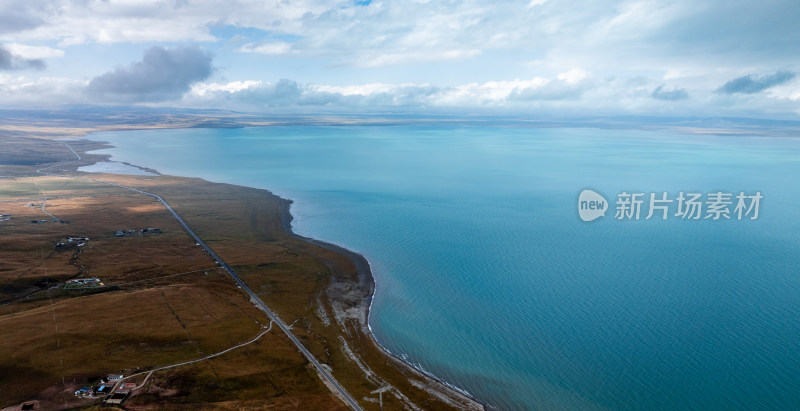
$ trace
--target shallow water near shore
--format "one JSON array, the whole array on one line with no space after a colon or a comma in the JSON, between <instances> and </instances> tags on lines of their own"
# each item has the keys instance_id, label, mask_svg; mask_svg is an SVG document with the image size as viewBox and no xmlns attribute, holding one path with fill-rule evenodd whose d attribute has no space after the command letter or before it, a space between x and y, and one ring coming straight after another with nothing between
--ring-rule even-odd
<instances>
[{"instance_id":1,"label":"shallow water near shore","mask_svg":"<svg viewBox=\"0 0 800 411\"><path fill-rule=\"evenodd\" d=\"M150 172L123 163L115 162L100 162L87 166L79 167L78 171L93 173L109 173L129 175L156 175Z\"/></svg>"},{"instance_id":2,"label":"shallow water near shore","mask_svg":"<svg viewBox=\"0 0 800 411\"><path fill-rule=\"evenodd\" d=\"M800 222L800 140L788 138L694 135L665 131L492 127L383 126L343 127L295 126L235 129L144 130L94 133L90 138L112 143L112 159L172 174L263 188L295 201L293 228L298 234L338 244L363 254L370 261L377 285L370 322L377 339L391 352L500 409L790 409L800 403ZM622 191L648 193L700 192L763 193L758 220L686 221L676 217L649 220L621 221L614 219L614 201ZM588 187L602 194L611 204L605 218L586 224L577 217L578 193Z\"/></svg>"}]
</instances>

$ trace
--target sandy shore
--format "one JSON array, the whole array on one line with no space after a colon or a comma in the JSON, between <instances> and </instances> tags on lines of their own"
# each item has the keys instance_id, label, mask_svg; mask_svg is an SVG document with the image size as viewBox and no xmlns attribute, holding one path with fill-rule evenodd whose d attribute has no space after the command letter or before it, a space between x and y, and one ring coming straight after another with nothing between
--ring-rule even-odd
<instances>
[{"instance_id":1,"label":"sandy shore","mask_svg":"<svg viewBox=\"0 0 800 411\"><path fill-rule=\"evenodd\" d=\"M299 235L292 231L291 224L293 218L290 211L291 200L281 198L266 190L241 186L227 185L244 189L261 191L268 196L266 203L277 201L278 210L273 209L276 227L305 251L311 253L331 271L330 282L320 295L307 300L310 305L317 304L322 323L338 329L338 335L328 341L342 349L355 369L370 386L380 388L367 394L377 395L378 391L392 394L408 409L441 408L445 405L457 409L486 409L478 400L404 361L379 344L369 326L369 316L376 285L369 263L363 255L333 244ZM145 128L176 128L191 127L192 122L177 124L161 124L101 127L95 124L87 124L80 129L63 131L64 124L47 125L29 130L11 130L16 137L7 139L3 148L12 166L4 166L10 176L29 176L31 167L45 159L54 173L74 173L80 167L109 160L109 155L89 154L94 150L111 147L107 142L86 139L86 134L98 131ZM70 159L64 156L65 142L78 158ZM157 170L144 169L134 164L124 164L164 178ZM27 158L21 147L35 147L35 156ZM332 311L333 316L328 316L327 310ZM361 384L351 378L351 383Z\"/></svg>"},{"instance_id":2,"label":"sandy shore","mask_svg":"<svg viewBox=\"0 0 800 411\"><path fill-rule=\"evenodd\" d=\"M416 377L425 381L426 391L448 402L457 407L467 409L485 409L484 405L477 399L459 390L453 388L445 382L420 370L389 351L376 340L369 325L369 315L375 291L375 280L368 260L361 254L334 244L299 235L293 232L291 225L293 218L289 209L293 201L286 199L281 199L280 206L282 226L286 234L291 237L346 256L350 259L356 268L358 275L358 283L354 286L360 295L357 315L353 316L358 320L361 332L369 337L373 344L380 349L383 354L392 360L396 366L401 367ZM331 288L338 288L339 284L332 282Z\"/></svg>"},{"instance_id":3,"label":"sandy shore","mask_svg":"<svg viewBox=\"0 0 800 411\"><path fill-rule=\"evenodd\" d=\"M337 322L354 321L358 324L358 331L369 338L372 344L397 368L404 374L408 375L412 385L426 392L433 397L457 409L482 410L486 407L475 398L437 378L418 369L392 353L377 341L369 326L370 309L375 291L375 280L369 263L363 255L334 244L302 236L293 232L291 226L293 218L290 211L292 200L281 198L266 190L253 187L279 199L280 217L283 230L290 238L346 256L353 264L357 273L357 281L353 282L349 276L341 275L333 275L327 292L337 318ZM332 261L318 256L334 273L342 274L343 270ZM134 164L124 163L128 166L139 168L153 174L162 175L156 170L146 169ZM108 155L92 155L90 162L97 161L102 158L108 161ZM77 149L86 160L88 149ZM90 140L94 145L101 144L108 148L108 143ZM82 166L81 162L75 162L74 167ZM398 390L397 395L403 395Z\"/></svg>"}]
</instances>

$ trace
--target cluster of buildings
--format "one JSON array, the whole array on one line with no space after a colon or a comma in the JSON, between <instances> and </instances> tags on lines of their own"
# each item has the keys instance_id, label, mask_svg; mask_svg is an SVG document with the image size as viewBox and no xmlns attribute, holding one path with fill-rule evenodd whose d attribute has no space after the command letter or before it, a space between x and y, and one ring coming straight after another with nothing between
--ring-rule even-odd
<instances>
[{"instance_id":1,"label":"cluster of buildings","mask_svg":"<svg viewBox=\"0 0 800 411\"><path fill-rule=\"evenodd\" d=\"M123 230L119 230L115 231L115 237L121 237L130 236L140 234L159 234L162 232L160 228L154 228L150 227L152 228L135 229Z\"/></svg>"},{"instance_id":2,"label":"cluster of buildings","mask_svg":"<svg viewBox=\"0 0 800 411\"><path fill-rule=\"evenodd\" d=\"M59 241L56 245L57 248L60 248L68 246L74 245L78 247L82 247L88 243L89 239L88 237L73 237L69 236L66 240Z\"/></svg>"},{"instance_id":3,"label":"cluster of buildings","mask_svg":"<svg viewBox=\"0 0 800 411\"><path fill-rule=\"evenodd\" d=\"M121 383L125 375L117 374L110 374L105 378L101 379L99 383L92 387L87 386L75 391L74 396L82 398L96 398L105 397L105 404L121 404L136 387L136 383Z\"/></svg>"}]
</instances>

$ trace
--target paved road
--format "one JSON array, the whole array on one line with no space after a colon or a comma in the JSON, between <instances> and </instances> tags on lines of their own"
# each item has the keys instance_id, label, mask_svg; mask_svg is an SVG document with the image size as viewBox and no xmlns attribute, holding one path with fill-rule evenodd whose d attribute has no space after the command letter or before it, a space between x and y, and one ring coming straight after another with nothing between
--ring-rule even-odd
<instances>
[{"instance_id":1,"label":"paved road","mask_svg":"<svg viewBox=\"0 0 800 411\"><path fill-rule=\"evenodd\" d=\"M296 346L299 350L317 370L320 375L333 387L347 404L355 410L361 410L361 408L352 396L338 382L316 359L304 346L298 338L292 333L287 325L270 309L266 305L257 294L252 291L231 267L226 263L208 246L198 237L171 206L159 195L134 188L105 181L91 179L94 181L126 189L153 197L165 206L173 215L179 223L183 226L187 233L217 261L222 268L226 270L242 289L246 291L250 296L253 302L266 313L269 318L274 321Z\"/></svg>"},{"instance_id":2,"label":"paved road","mask_svg":"<svg viewBox=\"0 0 800 411\"><path fill-rule=\"evenodd\" d=\"M86 178L88 180L122 188L153 197L168 209L179 223L183 226L187 233L217 261L222 268L226 270L242 289L248 293L255 304L264 311L271 320L284 332L300 351L317 370L317 371L352 409L361 411L361 408L355 400L346 390L316 359L304 346L296 336L292 334L288 326L270 309L266 305L257 294L252 291L231 267L215 253L210 247L205 244L161 196L153 193L106 181ZM53 175L42 170L53 168L54 165L37 170L39 174ZM81 157L67 144L63 144L81 161ZM74 161L63 162L70 163Z\"/></svg>"},{"instance_id":3,"label":"paved road","mask_svg":"<svg viewBox=\"0 0 800 411\"><path fill-rule=\"evenodd\" d=\"M81 156L70 146L66 143L63 144L77 157L77 160L82 160Z\"/></svg>"}]
</instances>

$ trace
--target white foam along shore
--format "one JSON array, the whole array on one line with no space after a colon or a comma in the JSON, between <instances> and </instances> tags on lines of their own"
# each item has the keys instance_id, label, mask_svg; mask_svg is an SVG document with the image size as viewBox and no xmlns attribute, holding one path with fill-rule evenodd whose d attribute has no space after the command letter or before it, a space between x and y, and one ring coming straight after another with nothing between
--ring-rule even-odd
<instances>
[{"instance_id":1,"label":"white foam along shore","mask_svg":"<svg viewBox=\"0 0 800 411\"><path fill-rule=\"evenodd\" d=\"M386 354L413 370L462 396L482 406L486 405L464 389L456 386L438 377L434 374L426 370L421 365L416 364L397 355L381 344L376 338L370 324L370 319L377 283L371 269L371 263L361 254L335 244L299 235L292 230L291 223L293 218L290 209L294 201L280 197L281 211L283 229L289 236L330 250L344 255L351 259L358 273L359 283L367 281L369 292L367 297L369 301L365 308L366 312L366 321L364 325L366 329L366 333L377 347Z\"/></svg>"},{"instance_id":2,"label":"white foam along shore","mask_svg":"<svg viewBox=\"0 0 800 411\"><path fill-rule=\"evenodd\" d=\"M368 260L361 254L335 244L299 235L292 230L291 223L293 219L290 209L294 201L276 195L267 189L236 184L232 184L266 191L280 199L282 226L286 234L292 237L330 250L347 256L353 263L357 270L360 285L365 286L369 291L367 297L368 303L364 309L366 321L363 325L367 334L375 345L388 356L423 376L440 384L447 389L484 408L487 406L463 388L458 387L440 378L434 374L426 370L420 365L407 360L392 352L377 340L370 324L370 318L377 284ZM117 162L109 160L78 168L78 171L94 173L104 173L138 175L162 175L159 171L138 166L134 164ZM125 170L133 170L139 173L120 173L108 170L115 167ZM226 184L232 183L222 182Z\"/></svg>"}]
</instances>

